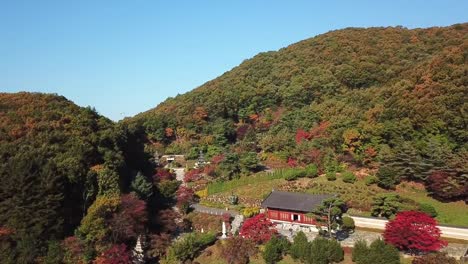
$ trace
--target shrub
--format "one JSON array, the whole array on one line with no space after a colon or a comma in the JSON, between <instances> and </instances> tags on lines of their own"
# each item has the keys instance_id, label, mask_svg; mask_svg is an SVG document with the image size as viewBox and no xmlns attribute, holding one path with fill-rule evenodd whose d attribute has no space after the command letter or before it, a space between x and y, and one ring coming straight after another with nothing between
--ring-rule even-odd
<instances>
[{"instance_id":1,"label":"shrub","mask_svg":"<svg viewBox=\"0 0 468 264\"><path fill-rule=\"evenodd\" d=\"M349 232L353 232L355 228L355 223L353 219L353 218L346 216L345 215L342 219L342 223L341 228L346 231Z\"/></svg>"},{"instance_id":2,"label":"shrub","mask_svg":"<svg viewBox=\"0 0 468 264\"><path fill-rule=\"evenodd\" d=\"M272 264L276 263L281 260L284 253L286 253L289 247L289 243L285 238L281 237L274 236L266 243L264 252L262 254L263 259L264 259L267 264Z\"/></svg>"},{"instance_id":3,"label":"shrub","mask_svg":"<svg viewBox=\"0 0 468 264\"><path fill-rule=\"evenodd\" d=\"M423 212L429 215L434 218L434 216L435 218L438 214L435 208L430 204L425 203L421 203L420 205L419 203L419 211Z\"/></svg>"},{"instance_id":4,"label":"shrub","mask_svg":"<svg viewBox=\"0 0 468 264\"><path fill-rule=\"evenodd\" d=\"M208 197L208 189L206 188L204 189L203 189L199 191L195 192L196 196L198 196L199 199L200 197L200 199Z\"/></svg>"},{"instance_id":5,"label":"shrub","mask_svg":"<svg viewBox=\"0 0 468 264\"><path fill-rule=\"evenodd\" d=\"M187 260L191 260L195 258L197 254L207 246L213 243L216 239L215 234L211 233L190 233L179 240L178 240L173 244L169 250L174 257L179 261L184 262Z\"/></svg>"},{"instance_id":6,"label":"shrub","mask_svg":"<svg viewBox=\"0 0 468 264\"><path fill-rule=\"evenodd\" d=\"M335 181L336 179L336 173L332 171L326 173L326 177L328 181Z\"/></svg>"},{"instance_id":7,"label":"shrub","mask_svg":"<svg viewBox=\"0 0 468 264\"><path fill-rule=\"evenodd\" d=\"M295 180L299 178L302 178L307 176L307 173L305 169L297 168L295 169L288 170L285 172L285 176L284 178L289 181Z\"/></svg>"},{"instance_id":8,"label":"shrub","mask_svg":"<svg viewBox=\"0 0 468 264\"><path fill-rule=\"evenodd\" d=\"M390 168L383 166L385 167L380 167L378 173L377 171L378 182L377 182L379 187L386 189L393 189L395 188L395 184L399 182L399 180L397 176L397 172Z\"/></svg>"},{"instance_id":9,"label":"shrub","mask_svg":"<svg viewBox=\"0 0 468 264\"><path fill-rule=\"evenodd\" d=\"M365 259L368 253L368 251L369 249L365 240L359 240L355 242L354 247L352 253L352 261L358 263L362 263Z\"/></svg>"},{"instance_id":10,"label":"shrub","mask_svg":"<svg viewBox=\"0 0 468 264\"><path fill-rule=\"evenodd\" d=\"M364 240L360 240L355 243L352 255L352 261L358 264L400 264L400 258L398 250L392 246L387 244L381 240L377 239L371 243L369 248Z\"/></svg>"},{"instance_id":11,"label":"shrub","mask_svg":"<svg viewBox=\"0 0 468 264\"><path fill-rule=\"evenodd\" d=\"M242 214L245 218L249 218L260 213L260 208L254 207L248 207L241 210Z\"/></svg>"},{"instance_id":12,"label":"shrub","mask_svg":"<svg viewBox=\"0 0 468 264\"><path fill-rule=\"evenodd\" d=\"M305 261L305 253L308 251L309 247L309 243L305 234L301 231L296 234L296 235L290 248L290 254L292 258L296 260L298 259L304 261Z\"/></svg>"},{"instance_id":13,"label":"shrub","mask_svg":"<svg viewBox=\"0 0 468 264\"><path fill-rule=\"evenodd\" d=\"M254 242L248 239L245 239L239 236L229 238L225 240L221 247L221 256L225 259L227 263L245 264L249 263L249 258L252 256L257 254L257 248Z\"/></svg>"},{"instance_id":14,"label":"shrub","mask_svg":"<svg viewBox=\"0 0 468 264\"><path fill-rule=\"evenodd\" d=\"M400 256L398 250L394 247L385 243L385 242L380 239L377 239L371 243L367 256L366 255L364 259L357 263L360 264L400 264Z\"/></svg>"},{"instance_id":15,"label":"shrub","mask_svg":"<svg viewBox=\"0 0 468 264\"><path fill-rule=\"evenodd\" d=\"M318 170L317 165L313 164L308 165L305 169L306 175L306 176L310 178L314 178L318 176Z\"/></svg>"},{"instance_id":16,"label":"shrub","mask_svg":"<svg viewBox=\"0 0 468 264\"><path fill-rule=\"evenodd\" d=\"M356 176L354 175L355 174L349 171L347 171L342 174L342 178L343 182L348 183L354 183L356 180Z\"/></svg>"},{"instance_id":17,"label":"shrub","mask_svg":"<svg viewBox=\"0 0 468 264\"><path fill-rule=\"evenodd\" d=\"M393 215L399 211L402 206L402 200L400 196L396 194L392 193L384 193L376 196L373 201L372 206L371 212L373 216L382 216L388 218L392 217Z\"/></svg>"},{"instance_id":18,"label":"shrub","mask_svg":"<svg viewBox=\"0 0 468 264\"><path fill-rule=\"evenodd\" d=\"M467 189L466 184L463 183L467 180L463 178L464 173L450 173L443 171L433 171L426 181L427 189L431 195L440 200L447 201L461 199L467 198Z\"/></svg>"},{"instance_id":19,"label":"shrub","mask_svg":"<svg viewBox=\"0 0 468 264\"><path fill-rule=\"evenodd\" d=\"M371 184L376 184L378 182L378 178L377 177L373 175L370 175L364 178L365 185L366 184L368 186L373 185Z\"/></svg>"},{"instance_id":20,"label":"shrub","mask_svg":"<svg viewBox=\"0 0 468 264\"><path fill-rule=\"evenodd\" d=\"M306 256L307 263L336 263L341 262L344 258L344 252L339 243L335 240L330 240L320 237L316 237L310 244L310 250L306 253L307 257Z\"/></svg>"},{"instance_id":21,"label":"shrub","mask_svg":"<svg viewBox=\"0 0 468 264\"><path fill-rule=\"evenodd\" d=\"M285 176L285 180L290 181L296 180L297 178L298 177L294 174L290 173Z\"/></svg>"},{"instance_id":22,"label":"shrub","mask_svg":"<svg viewBox=\"0 0 468 264\"><path fill-rule=\"evenodd\" d=\"M436 253L431 253L423 256L417 257L413 259L412 264L456 264L458 263L455 258L448 256L446 252L434 252Z\"/></svg>"}]
</instances>

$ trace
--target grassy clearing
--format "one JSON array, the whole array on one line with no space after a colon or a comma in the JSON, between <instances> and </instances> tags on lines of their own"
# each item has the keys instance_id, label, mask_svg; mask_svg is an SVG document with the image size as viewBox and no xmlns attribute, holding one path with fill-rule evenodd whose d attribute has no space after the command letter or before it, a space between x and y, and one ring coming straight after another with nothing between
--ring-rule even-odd
<instances>
[{"instance_id":1,"label":"grassy clearing","mask_svg":"<svg viewBox=\"0 0 468 264\"><path fill-rule=\"evenodd\" d=\"M283 179L288 172L295 169L280 169L282 170L277 170L273 172L264 172L249 176L245 176L238 179L234 179L230 181L224 182L218 182L210 183L207 187L209 195L229 191L239 187L252 184L256 184L279 179Z\"/></svg>"},{"instance_id":2,"label":"grassy clearing","mask_svg":"<svg viewBox=\"0 0 468 264\"><path fill-rule=\"evenodd\" d=\"M262 199L271 192L272 189L284 189L288 191L314 193L312 194L327 193L338 193L343 200L348 201L353 208L352 213L357 215L366 216L370 216L370 209L373 198L379 193L390 192L374 185L370 186L366 186L363 180L359 180L353 184L343 182L340 177L335 181L329 181L323 176L311 179L307 178L303 178L293 181L289 181L284 180L284 174L281 170L274 173L263 173L238 179L223 183L214 183L209 185L208 189L210 194L216 193L229 195L232 193L242 197ZM462 226L468 226L468 206L463 201L446 203L441 202L431 198L423 188L414 188L410 185L408 186L400 185L397 192L402 197L411 199L419 203L423 203L432 204L438 213L437 220L442 224Z\"/></svg>"},{"instance_id":3,"label":"grassy clearing","mask_svg":"<svg viewBox=\"0 0 468 264\"><path fill-rule=\"evenodd\" d=\"M419 203L426 203L431 205L435 208L439 215L436 218L440 223L445 224L463 226L468 226L468 206L463 201L444 203L427 196L427 192L424 190L416 189L408 187L398 189L398 193L403 197L411 199Z\"/></svg>"}]
</instances>

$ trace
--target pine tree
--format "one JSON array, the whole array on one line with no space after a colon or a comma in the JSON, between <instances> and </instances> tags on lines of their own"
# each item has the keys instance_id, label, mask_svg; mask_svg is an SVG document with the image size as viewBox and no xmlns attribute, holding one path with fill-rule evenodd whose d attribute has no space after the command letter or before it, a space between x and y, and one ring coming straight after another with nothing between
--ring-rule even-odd
<instances>
[{"instance_id":1,"label":"pine tree","mask_svg":"<svg viewBox=\"0 0 468 264\"><path fill-rule=\"evenodd\" d=\"M294 238L293 242L290 249L290 254L293 259L299 259L303 261L305 260L305 254L309 249L309 243L306 236L304 232L300 231L301 232L298 232Z\"/></svg>"},{"instance_id":2,"label":"pine tree","mask_svg":"<svg viewBox=\"0 0 468 264\"><path fill-rule=\"evenodd\" d=\"M274 236L266 243L264 251L262 254L263 258L267 264L272 264L276 263L281 259L282 255L282 251L279 244L279 239L275 236Z\"/></svg>"},{"instance_id":3,"label":"pine tree","mask_svg":"<svg viewBox=\"0 0 468 264\"><path fill-rule=\"evenodd\" d=\"M132 192L134 192L140 199L144 200L148 200L148 198L152 196L153 192L153 187L152 183L148 182L145 177L141 172L138 172L135 178L132 182L130 187Z\"/></svg>"},{"instance_id":4,"label":"pine tree","mask_svg":"<svg viewBox=\"0 0 468 264\"><path fill-rule=\"evenodd\" d=\"M355 242L354 247L352 253L352 261L358 263L359 263L363 262L368 254L369 249L365 240L359 240Z\"/></svg>"}]
</instances>

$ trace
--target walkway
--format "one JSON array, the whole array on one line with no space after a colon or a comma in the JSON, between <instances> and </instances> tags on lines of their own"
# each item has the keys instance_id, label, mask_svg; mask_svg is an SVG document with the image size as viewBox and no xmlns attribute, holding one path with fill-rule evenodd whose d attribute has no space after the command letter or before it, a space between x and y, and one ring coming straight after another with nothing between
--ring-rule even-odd
<instances>
[{"instance_id":1,"label":"walkway","mask_svg":"<svg viewBox=\"0 0 468 264\"><path fill-rule=\"evenodd\" d=\"M183 182L182 184L185 185L185 182L183 181L185 176L185 169L183 168L173 168L174 171L176 175L176 180Z\"/></svg>"},{"instance_id":2,"label":"walkway","mask_svg":"<svg viewBox=\"0 0 468 264\"><path fill-rule=\"evenodd\" d=\"M233 217L234 217L240 214L236 211L232 210L230 210L215 208L208 207L198 204L193 204L192 203L191 208L193 208L195 212L205 213L213 215L221 215L227 212L228 213Z\"/></svg>"}]
</instances>

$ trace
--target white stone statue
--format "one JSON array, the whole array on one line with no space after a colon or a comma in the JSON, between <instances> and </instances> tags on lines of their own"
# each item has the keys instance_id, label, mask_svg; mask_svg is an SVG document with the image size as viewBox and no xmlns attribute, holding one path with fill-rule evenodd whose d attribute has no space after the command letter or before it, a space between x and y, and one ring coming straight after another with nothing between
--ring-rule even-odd
<instances>
[{"instance_id":1,"label":"white stone statue","mask_svg":"<svg viewBox=\"0 0 468 264\"><path fill-rule=\"evenodd\" d=\"M224 221L222 223L222 234L221 238L223 239L227 238L226 233L226 225Z\"/></svg>"}]
</instances>

